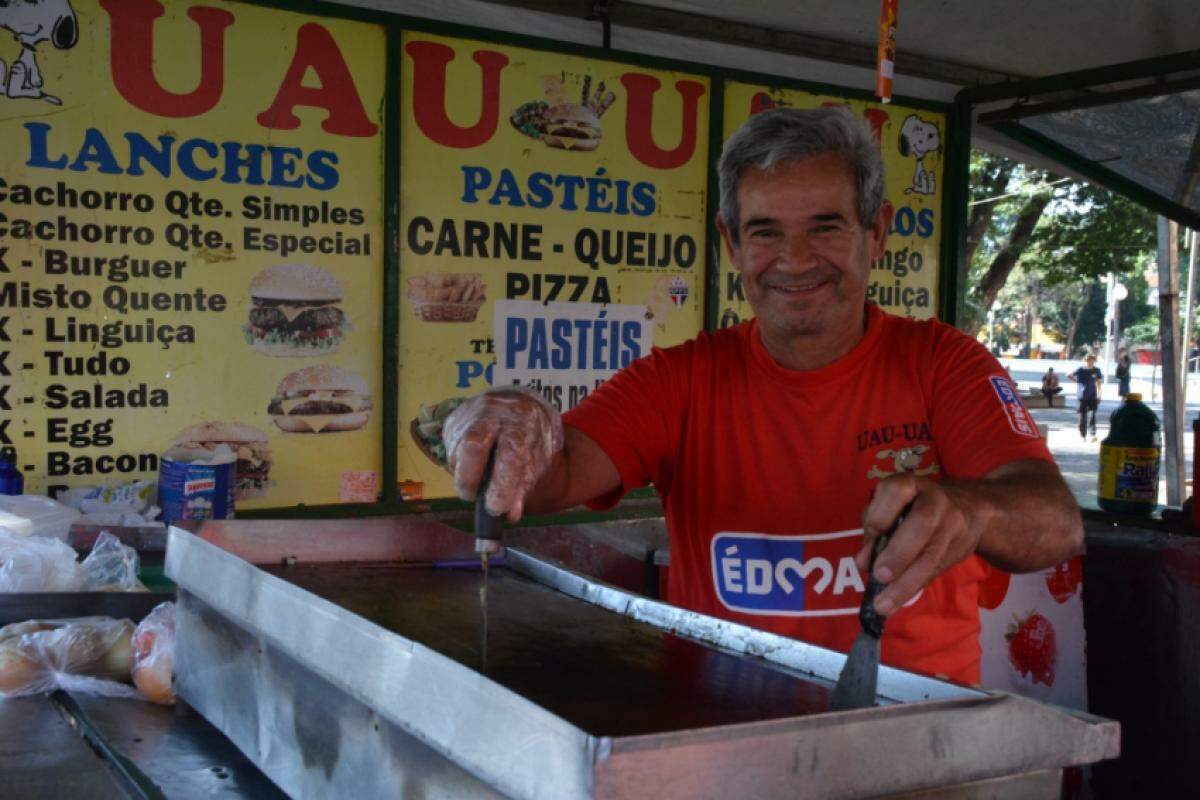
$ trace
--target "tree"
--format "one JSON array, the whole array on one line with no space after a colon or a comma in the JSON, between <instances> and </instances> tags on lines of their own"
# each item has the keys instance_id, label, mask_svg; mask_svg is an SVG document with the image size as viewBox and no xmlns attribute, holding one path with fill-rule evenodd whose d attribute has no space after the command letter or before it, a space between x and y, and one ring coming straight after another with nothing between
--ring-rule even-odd
<instances>
[{"instance_id":1,"label":"tree","mask_svg":"<svg viewBox=\"0 0 1200 800\"><path fill-rule=\"evenodd\" d=\"M972 156L971 177L971 211L967 231L968 281L970 287L963 329L972 336L977 334L986 316L1022 255L1044 210L1054 195L1046 187L1046 173L1028 168L1004 157L977 153Z\"/></svg>"},{"instance_id":2,"label":"tree","mask_svg":"<svg viewBox=\"0 0 1200 800\"><path fill-rule=\"evenodd\" d=\"M1098 281L1088 281L1081 286L1064 283L1052 284L1043 288L1041 297L1043 301L1039 306L1039 313L1045 327L1061 332L1062 340L1068 358L1075 352L1077 345L1076 339L1084 311L1088 308L1099 287Z\"/></svg>"},{"instance_id":3,"label":"tree","mask_svg":"<svg viewBox=\"0 0 1200 800\"><path fill-rule=\"evenodd\" d=\"M1077 337L1090 341L1092 308L1099 307L1101 336L1103 332L1103 292L1097 282L1111 272L1134 276L1141 268L1141 261L1155 249L1155 215L1123 197L1086 183L1057 177L998 156L975 154L972 159L972 207L968 224L969 290L963 328L976 335L993 304L1017 302L1059 331L1070 350L1077 346ZM1033 304L1025 294L1002 292L1012 276L1021 276L1022 292L1036 288L1042 300ZM1131 308L1123 318L1132 324L1145 312Z\"/></svg>"}]
</instances>

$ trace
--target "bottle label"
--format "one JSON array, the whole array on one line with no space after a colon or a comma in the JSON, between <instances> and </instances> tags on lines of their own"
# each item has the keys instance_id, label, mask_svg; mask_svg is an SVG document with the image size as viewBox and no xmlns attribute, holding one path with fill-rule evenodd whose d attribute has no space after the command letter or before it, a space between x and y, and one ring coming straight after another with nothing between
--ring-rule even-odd
<instances>
[{"instance_id":1,"label":"bottle label","mask_svg":"<svg viewBox=\"0 0 1200 800\"><path fill-rule=\"evenodd\" d=\"M1158 482L1160 458L1160 448L1138 448L1101 445L1098 494L1101 499L1157 504L1158 496Z\"/></svg>"}]
</instances>

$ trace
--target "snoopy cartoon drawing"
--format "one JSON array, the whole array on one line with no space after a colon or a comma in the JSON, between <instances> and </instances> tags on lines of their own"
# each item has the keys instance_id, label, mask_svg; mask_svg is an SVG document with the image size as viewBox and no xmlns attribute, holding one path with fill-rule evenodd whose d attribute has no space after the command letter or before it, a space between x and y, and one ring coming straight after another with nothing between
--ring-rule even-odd
<instances>
[{"instance_id":1,"label":"snoopy cartoon drawing","mask_svg":"<svg viewBox=\"0 0 1200 800\"><path fill-rule=\"evenodd\" d=\"M0 29L11 32L21 48L19 55L10 66L0 57L0 97L39 99L61 106L61 99L43 91L43 79L36 58L38 44L48 41L57 49L69 49L78 42L78 22L68 0L0 0Z\"/></svg>"},{"instance_id":2,"label":"snoopy cartoon drawing","mask_svg":"<svg viewBox=\"0 0 1200 800\"><path fill-rule=\"evenodd\" d=\"M935 124L924 121L914 114L910 114L902 124L899 135L899 149L902 156L915 158L916 168L911 187L905 188L905 194L934 194L936 190L936 182L934 172L926 168L924 163L925 155L940 150L940 136Z\"/></svg>"},{"instance_id":3,"label":"snoopy cartoon drawing","mask_svg":"<svg viewBox=\"0 0 1200 800\"><path fill-rule=\"evenodd\" d=\"M879 451L876 455L876 460L891 460L892 471L887 471L873 466L868 469L867 479L885 478L892 475L906 472L918 476L924 476L940 472L939 464L933 463L927 467L921 468L925 453L929 450L929 445L919 444L914 446L901 448L896 450L886 449Z\"/></svg>"}]
</instances>

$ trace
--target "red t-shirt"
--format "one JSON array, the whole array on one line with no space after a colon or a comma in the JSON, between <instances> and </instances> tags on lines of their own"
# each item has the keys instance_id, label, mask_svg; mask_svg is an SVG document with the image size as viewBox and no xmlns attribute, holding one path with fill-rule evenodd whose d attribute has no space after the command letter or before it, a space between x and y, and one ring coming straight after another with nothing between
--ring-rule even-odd
<instances>
[{"instance_id":1,"label":"red t-shirt","mask_svg":"<svg viewBox=\"0 0 1200 800\"><path fill-rule=\"evenodd\" d=\"M620 491L594 501L597 508L613 504L625 492L652 482L661 494L671 542L669 603L847 652L859 629L857 614L864 586L852 559L862 543L861 515L879 478L903 469L936 479L981 477L1011 461L1030 458L1053 460L1007 373L979 343L940 321L909 321L868 306L865 336L852 351L832 364L814 371L789 371L776 363L762 345L756 320L708 334L671 349L656 349L603 384L563 420L592 438L611 457L623 480ZM974 555L939 577L888 621L882 645L882 660L892 665L967 682L979 682L978 585L986 573L983 562Z\"/></svg>"}]
</instances>

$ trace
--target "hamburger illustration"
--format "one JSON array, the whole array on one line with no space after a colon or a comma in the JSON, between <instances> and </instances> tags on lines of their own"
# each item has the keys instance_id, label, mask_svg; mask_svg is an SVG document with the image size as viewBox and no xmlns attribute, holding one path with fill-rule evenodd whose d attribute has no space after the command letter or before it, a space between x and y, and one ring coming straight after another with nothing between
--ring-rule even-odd
<instances>
[{"instance_id":1,"label":"hamburger illustration","mask_svg":"<svg viewBox=\"0 0 1200 800\"><path fill-rule=\"evenodd\" d=\"M373 408L368 385L362 377L348 370L333 365L319 365L300 369L290 373L281 380L269 405L268 412L277 426L285 432L300 433L324 433L355 430L365 425Z\"/></svg>"},{"instance_id":2,"label":"hamburger illustration","mask_svg":"<svg viewBox=\"0 0 1200 800\"><path fill-rule=\"evenodd\" d=\"M542 141L547 146L562 149L587 151L594 150L599 146L601 137L601 117L616 99L615 92L606 91L604 81L600 82L595 92L591 93L591 76L584 76L578 102L567 101L567 88L559 76L543 76L542 81L545 99L527 102L517 107L510 116L510 122L516 130L528 137Z\"/></svg>"},{"instance_id":3,"label":"hamburger illustration","mask_svg":"<svg viewBox=\"0 0 1200 800\"><path fill-rule=\"evenodd\" d=\"M346 324L344 313L339 306L344 298L344 290L337 278L322 268L307 264L285 263L271 266L259 272L251 281L249 291L251 302L248 321L243 328L247 341L255 351L274 357L299 357L328 355L336 351L343 337Z\"/></svg>"},{"instance_id":4,"label":"hamburger illustration","mask_svg":"<svg viewBox=\"0 0 1200 800\"><path fill-rule=\"evenodd\" d=\"M254 427L238 422L206 421L185 428L178 433L171 446L194 453L196 458L211 457L220 445L227 445L236 455L234 496L239 500L259 496L269 487L269 473L272 461L272 453L266 434Z\"/></svg>"},{"instance_id":5,"label":"hamburger illustration","mask_svg":"<svg viewBox=\"0 0 1200 800\"><path fill-rule=\"evenodd\" d=\"M601 136L600 117L595 111L582 105L571 103L565 103L546 109L546 130L541 138L547 146L570 150L595 150L599 145Z\"/></svg>"}]
</instances>

